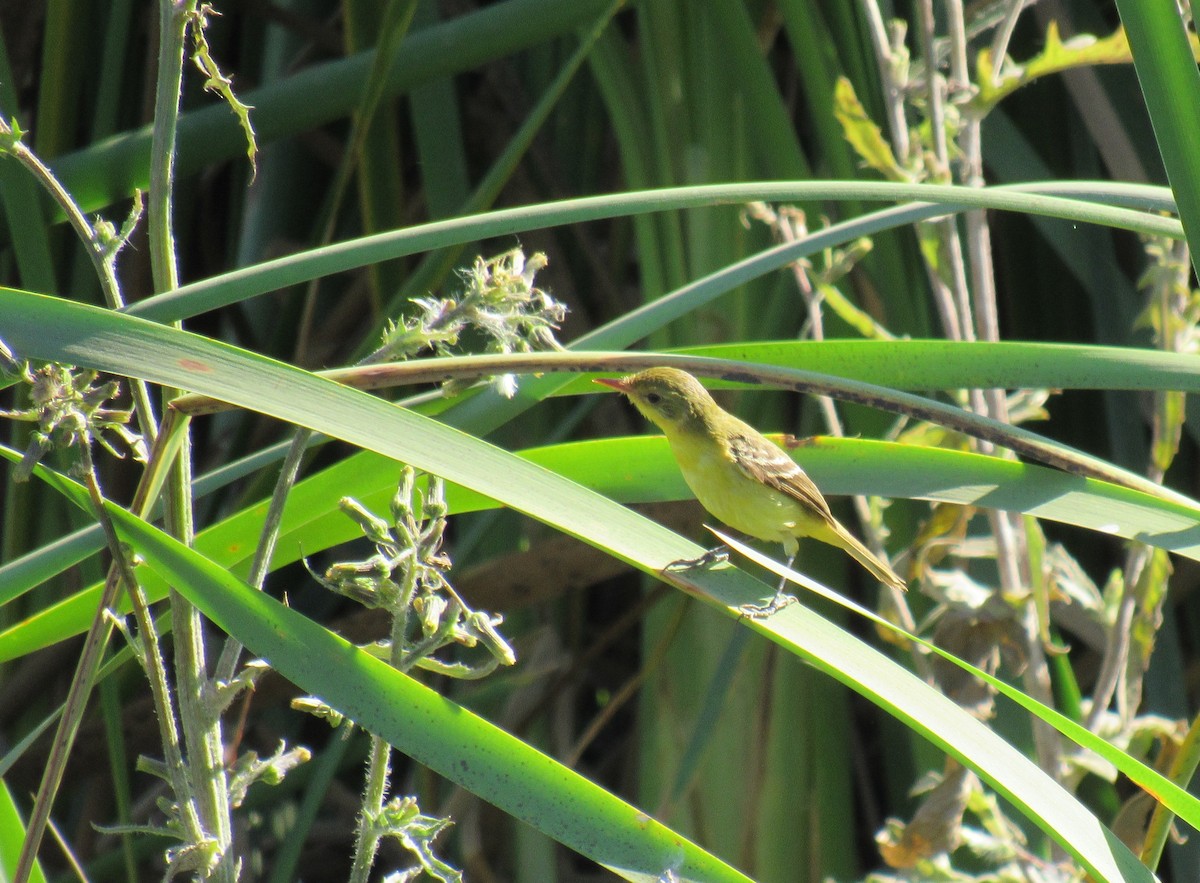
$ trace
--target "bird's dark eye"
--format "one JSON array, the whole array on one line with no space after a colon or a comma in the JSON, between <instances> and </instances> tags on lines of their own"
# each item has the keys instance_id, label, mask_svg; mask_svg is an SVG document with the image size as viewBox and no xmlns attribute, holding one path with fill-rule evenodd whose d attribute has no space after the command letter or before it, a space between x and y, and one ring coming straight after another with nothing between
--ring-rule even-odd
<instances>
[{"instance_id":1,"label":"bird's dark eye","mask_svg":"<svg viewBox=\"0 0 1200 883\"><path fill-rule=\"evenodd\" d=\"M647 402L653 405L656 405L662 401L662 396L657 393L652 392L646 395Z\"/></svg>"}]
</instances>

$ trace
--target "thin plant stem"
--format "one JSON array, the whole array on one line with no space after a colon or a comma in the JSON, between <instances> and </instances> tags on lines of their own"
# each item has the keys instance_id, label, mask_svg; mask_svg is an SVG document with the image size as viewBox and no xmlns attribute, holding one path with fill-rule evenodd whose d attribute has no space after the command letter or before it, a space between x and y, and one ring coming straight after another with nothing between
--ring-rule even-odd
<instances>
[{"instance_id":1,"label":"thin plant stem","mask_svg":"<svg viewBox=\"0 0 1200 883\"><path fill-rule=\"evenodd\" d=\"M76 737L104 650L114 625L106 612L113 607L122 583L133 596L137 584L133 568L112 522L104 508L104 498L98 482L90 452L86 444L82 448L83 476L95 516L104 531L107 546L113 559L96 612L88 631L68 692L28 825L14 876L15 883L27 883L48 821L54 797L60 787L68 758ZM181 814L190 835L201 836L202 830L198 819L181 803ZM160 727L170 725L160 717Z\"/></svg>"},{"instance_id":2,"label":"thin plant stem","mask_svg":"<svg viewBox=\"0 0 1200 883\"><path fill-rule=\"evenodd\" d=\"M386 796L390 773L391 746L383 739L372 734L368 756L366 782L362 799L363 811L359 813L353 862L349 878L350 883L367 883L378 848L380 838L373 815L382 808Z\"/></svg>"},{"instance_id":3,"label":"thin plant stem","mask_svg":"<svg viewBox=\"0 0 1200 883\"><path fill-rule=\"evenodd\" d=\"M386 69L390 65L403 38L408 32L417 7L415 0L389 0L380 25L379 39L375 46L371 73L366 80L370 88L365 91L352 118L350 134L335 175L326 204L325 215L320 236L321 246L331 242L336 231L339 210L361 156L384 91ZM294 361L299 364L305 363L312 324L314 320L320 278L315 278L308 284L297 333Z\"/></svg>"},{"instance_id":4,"label":"thin plant stem","mask_svg":"<svg viewBox=\"0 0 1200 883\"><path fill-rule=\"evenodd\" d=\"M868 22L868 30L876 56L878 72L884 87L885 105L893 151L901 165L905 165L911 153L910 141L905 110L905 92L895 80L895 59L877 0L860 0ZM934 304L944 335L951 340L963 339L963 325L953 294L934 266L925 261L926 274ZM927 57L932 55L932 33L923 44ZM933 76L927 70L927 79L932 90ZM941 225L943 240L945 225L949 222L943 221ZM938 223L933 223L934 229L938 229Z\"/></svg>"},{"instance_id":5,"label":"thin plant stem","mask_svg":"<svg viewBox=\"0 0 1200 883\"><path fill-rule=\"evenodd\" d=\"M1200 762L1200 717L1195 717L1192 721L1179 749L1172 762L1168 775L1170 780L1183 788L1187 788L1192 781ZM1153 871L1157 869L1167 838L1171 832L1174 814L1161 803L1156 801L1147 829L1140 856L1143 863Z\"/></svg>"},{"instance_id":6,"label":"thin plant stem","mask_svg":"<svg viewBox=\"0 0 1200 883\"><path fill-rule=\"evenodd\" d=\"M197 10L197 0L187 0L178 4L169 0L160 0L159 47L147 210L149 233L149 246L154 289L159 294L179 287L176 253L172 227L175 153L186 39L189 23Z\"/></svg>"},{"instance_id":7,"label":"thin plant stem","mask_svg":"<svg viewBox=\"0 0 1200 883\"><path fill-rule=\"evenodd\" d=\"M175 794L179 803L196 799L205 829L216 842L213 878L230 883L237 878L237 863L233 848L227 776L224 767L219 708L207 700L209 689L200 613L172 588L170 598L180 716L195 794ZM154 288L159 293L177 289L179 281L173 222L174 166L185 48L189 27L200 27L197 0L160 0L159 44L148 204L149 251ZM170 532L189 546L193 541L190 442L185 425L180 452L168 481L166 524ZM167 389L163 396L169 401L180 393Z\"/></svg>"},{"instance_id":8,"label":"thin plant stem","mask_svg":"<svg viewBox=\"0 0 1200 883\"><path fill-rule=\"evenodd\" d=\"M803 264L798 262L792 265L793 277L806 304L808 316L809 336L816 341L825 340L823 319L822 298L814 289ZM853 495L852 501L866 540L872 551L886 561L888 556L872 515L870 502L865 495ZM826 395L818 395L814 397L823 416L827 432L836 437L844 437L844 428L833 399ZM780 212L775 215L773 227L784 242L796 242L805 232L795 226L787 214ZM911 632L917 628L916 622L901 593L893 589L891 593L893 606L902 625ZM921 654L914 654L912 658L919 674L925 677L929 675L928 660Z\"/></svg>"},{"instance_id":9,"label":"thin plant stem","mask_svg":"<svg viewBox=\"0 0 1200 883\"><path fill-rule=\"evenodd\" d=\"M276 482L248 575L248 583L255 588L262 591L279 535L284 509L291 489L294 485L309 442L314 434L311 430L300 428L294 432ZM218 683L231 681L234 676L243 645L230 635L225 641L214 672L214 678Z\"/></svg>"},{"instance_id":10,"label":"thin plant stem","mask_svg":"<svg viewBox=\"0 0 1200 883\"><path fill-rule=\"evenodd\" d=\"M968 250L974 323L964 322L976 339L994 342L1000 339L993 255L989 228L984 212L968 212L964 220ZM988 516L996 543L999 584L1002 591L1014 595L1032 584L1024 522L1005 512L992 510ZM1035 607L1030 603L1022 613L1021 620L1028 663L1022 677L1027 690L1043 703L1053 705L1052 687ZM949 42L950 78L956 90L966 88L970 77L966 28L962 0L947 0L945 5ZM959 137L959 146L963 156L960 175L963 183L972 186L983 186L981 117L968 113ZM1055 731L1040 722L1034 722L1033 733L1040 766L1057 780L1061 769L1061 745ZM1009 423L1007 401L1002 389L972 393L981 412L1002 423ZM979 445L981 452L992 453L992 445Z\"/></svg>"},{"instance_id":11,"label":"thin plant stem","mask_svg":"<svg viewBox=\"0 0 1200 883\"><path fill-rule=\"evenodd\" d=\"M628 703L636 698L648 678L662 667L669 651L676 641L689 607L688 603L681 603L676 606L672 618L664 627L661 635L640 666L612 695L586 726L566 753L562 762L567 768L576 769L588 748Z\"/></svg>"},{"instance_id":12,"label":"thin plant stem","mask_svg":"<svg viewBox=\"0 0 1200 883\"><path fill-rule=\"evenodd\" d=\"M893 152L902 166L906 165L911 151L905 108L904 90L896 77L896 62L878 0L859 0L865 16L868 32L876 58L880 80L882 84L886 115Z\"/></svg>"},{"instance_id":13,"label":"thin plant stem","mask_svg":"<svg viewBox=\"0 0 1200 883\"><path fill-rule=\"evenodd\" d=\"M991 75L993 79L998 79L1001 73L1009 44L1014 33L1017 21L1025 6L1029 4L1029 0L1010 0L1008 8L1000 25L996 27L991 47L992 59L992 68Z\"/></svg>"},{"instance_id":14,"label":"thin plant stem","mask_svg":"<svg viewBox=\"0 0 1200 883\"><path fill-rule=\"evenodd\" d=\"M141 212L141 195L135 197L135 207L121 239L108 243L103 242L96 229L87 219L70 194L41 160L19 140L7 120L0 117L0 134L7 142L5 150L25 167L64 212L72 228L82 242L95 271L107 304L111 309L119 309L125 305L115 267L116 256ZM136 378L128 378L140 432L152 444L158 432L157 422L146 382Z\"/></svg>"},{"instance_id":15,"label":"thin plant stem","mask_svg":"<svg viewBox=\"0 0 1200 883\"><path fill-rule=\"evenodd\" d=\"M939 75L934 40L935 20L931 0L922 0L917 4L918 18L918 33L926 68L926 97L936 165L935 177L944 184L950 180L950 161L945 108L946 88L943 78ZM950 278L948 296L954 307L958 336L951 339L970 340L975 338L965 264L957 225L953 216L932 223L940 233L942 260ZM973 406L978 410L982 401L977 394L972 394Z\"/></svg>"},{"instance_id":16,"label":"thin plant stem","mask_svg":"<svg viewBox=\"0 0 1200 883\"><path fill-rule=\"evenodd\" d=\"M1154 553L1150 546L1138 545L1129 549L1123 574L1120 600L1115 619L1109 631L1093 694L1093 703L1085 722L1089 729L1096 732L1115 694L1118 704L1118 710L1123 726L1137 710L1129 707L1129 679L1135 676L1129 669L1133 625L1137 616L1139 584L1143 570ZM1190 344L1171 332L1171 327L1179 321L1173 315L1172 286L1186 289L1189 283L1188 269L1190 262L1186 244L1180 243L1171 246L1171 259L1177 268L1175 278L1164 276L1155 285L1152 306L1159 316L1155 324L1161 331L1156 342L1163 351L1177 352ZM1167 441L1165 435L1176 431L1168 412L1168 397L1173 393L1161 391L1155 394L1155 407L1158 418L1152 424L1151 451L1159 450ZM1169 461L1152 458L1147 470L1147 479L1157 484L1163 481ZM1126 684L1125 689L1120 689L1123 679Z\"/></svg>"},{"instance_id":17,"label":"thin plant stem","mask_svg":"<svg viewBox=\"0 0 1200 883\"><path fill-rule=\"evenodd\" d=\"M375 817L383 807L389 785L391 746L383 739L372 733L366 767L366 780L362 802L362 812L359 813L350 883L368 883L369 876L378 848L380 833ZM390 664L401 671L408 672L420 657L417 652L409 652L406 645L408 624L408 614L417 589L418 557L417 537L413 537L412 555L405 567L399 598L392 609Z\"/></svg>"},{"instance_id":18,"label":"thin plant stem","mask_svg":"<svg viewBox=\"0 0 1200 883\"><path fill-rule=\"evenodd\" d=\"M29 876L48 821L54 795L60 786L65 769L112 625L105 611L113 606L122 581L134 600L147 671L155 701L167 762L167 768L178 802L181 821L188 837L197 845L207 838L192 803L165 673L153 626L134 578L132 568L103 507L103 499L88 446L84 444L82 457L86 482L95 513L105 532L113 561L101 595L101 603L90 626L55 736L14 878L24 882ZM6 148L36 179L63 210L90 257L108 305L116 310L124 305L115 269L115 257L137 221L140 202L119 236L106 238L92 225L48 168L23 144L8 122L0 119L0 132L8 141ZM158 428L145 383L134 380L131 385L138 422L144 436L153 444L157 439ZM173 7L163 3L164 26ZM182 65L182 37L179 54ZM172 274L171 288L177 284ZM141 482L139 491L149 486Z\"/></svg>"}]
</instances>

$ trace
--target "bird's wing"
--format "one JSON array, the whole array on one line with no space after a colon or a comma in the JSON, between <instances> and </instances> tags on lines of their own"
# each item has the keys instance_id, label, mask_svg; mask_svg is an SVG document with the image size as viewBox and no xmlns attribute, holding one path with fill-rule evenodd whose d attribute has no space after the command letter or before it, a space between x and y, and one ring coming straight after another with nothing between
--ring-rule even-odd
<instances>
[{"instance_id":1,"label":"bird's wing","mask_svg":"<svg viewBox=\"0 0 1200 883\"><path fill-rule=\"evenodd\" d=\"M747 476L791 497L831 522L835 521L827 503L819 490L806 473L777 446L759 434L735 433L730 440L730 452L737 466Z\"/></svg>"}]
</instances>

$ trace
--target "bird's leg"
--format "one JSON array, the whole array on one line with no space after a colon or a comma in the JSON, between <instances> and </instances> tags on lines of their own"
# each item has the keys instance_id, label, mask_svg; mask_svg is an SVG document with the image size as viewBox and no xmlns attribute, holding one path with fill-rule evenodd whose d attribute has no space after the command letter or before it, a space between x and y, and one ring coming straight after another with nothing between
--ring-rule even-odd
<instances>
[{"instance_id":1,"label":"bird's leg","mask_svg":"<svg viewBox=\"0 0 1200 883\"><path fill-rule=\"evenodd\" d=\"M729 557L729 548L723 544L705 551L701 556L691 559L681 559L668 563L663 569L664 571L683 570L689 570L701 567L706 567L727 561Z\"/></svg>"},{"instance_id":2,"label":"bird's leg","mask_svg":"<svg viewBox=\"0 0 1200 883\"><path fill-rule=\"evenodd\" d=\"M798 601L797 597L785 591L787 583L786 577L781 577L775 593L771 600L765 604L744 604L739 608L741 613L750 619L766 619L783 609ZM790 570L797 554L794 552L787 558L786 567Z\"/></svg>"}]
</instances>

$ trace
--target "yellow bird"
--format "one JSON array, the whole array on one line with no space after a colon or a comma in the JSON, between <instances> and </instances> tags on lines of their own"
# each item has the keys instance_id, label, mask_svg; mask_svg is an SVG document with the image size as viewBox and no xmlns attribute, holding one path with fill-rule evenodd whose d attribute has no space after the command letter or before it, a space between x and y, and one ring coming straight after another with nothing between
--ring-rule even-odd
<instances>
[{"instance_id":1,"label":"yellow bird","mask_svg":"<svg viewBox=\"0 0 1200 883\"><path fill-rule=\"evenodd\" d=\"M687 483L707 511L731 527L754 538L782 543L790 565L798 549L798 538L810 537L845 550L880 582L895 589L906 590L905 582L836 520L822 494L805 472L780 448L748 424L720 408L708 392L691 374L673 368L654 368L619 379L599 379L595 381L624 393L641 413L663 431ZM769 605L751 610L768 615L794 600L783 592L783 584Z\"/></svg>"}]
</instances>

